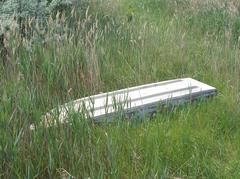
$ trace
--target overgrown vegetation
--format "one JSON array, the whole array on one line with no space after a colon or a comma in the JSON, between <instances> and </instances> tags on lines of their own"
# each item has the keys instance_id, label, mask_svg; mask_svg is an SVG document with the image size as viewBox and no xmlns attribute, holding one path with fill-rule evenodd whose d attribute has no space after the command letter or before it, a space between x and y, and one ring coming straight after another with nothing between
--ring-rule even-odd
<instances>
[{"instance_id":1,"label":"overgrown vegetation","mask_svg":"<svg viewBox=\"0 0 240 179\"><path fill-rule=\"evenodd\" d=\"M18 27L11 23L2 37L0 64L0 178L136 178L240 178L240 96L239 92L240 86L240 43L239 39L240 29L239 1L226 1L216 0L206 1L184 0L124 0L120 1L110 0L102 1L88 1L88 7L82 9L71 7L66 12L62 11L47 15L44 24L38 23L32 15L24 22L27 27L28 37L23 37ZM181 77L192 77L216 87L219 91L219 95L211 101L198 103L159 113L151 120L147 119L141 122L120 120L116 123L96 125L77 115L73 115L71 119L71 125L48 128L39 127L36 131L30 131L29 127L32 123L39 125L42 115L59 104L88 95L146 83Z\"/></svg>"}]
</instances>

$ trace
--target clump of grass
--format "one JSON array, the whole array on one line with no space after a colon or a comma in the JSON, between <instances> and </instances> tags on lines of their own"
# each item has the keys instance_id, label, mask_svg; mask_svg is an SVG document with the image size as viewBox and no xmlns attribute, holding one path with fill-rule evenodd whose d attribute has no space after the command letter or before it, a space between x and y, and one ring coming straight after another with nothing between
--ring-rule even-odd
<instances>
[{"instance_id":1,"label":"clump of grass","mask_svg":"<svg viewBox=\"0 0 240 179\"><path fill-rule=\"evenodd\" d=\"M79 13L74 10L58 13L49 17L44 27L33 19L26 22L29 26L31 38L22 38L17 29L11 28L5 38L4 45L8 50L8 54L4 58L6 63L2 64L3 60L0 56L0 132L0 177L7 178L55 178L65 176L79 178L131 178L165 178L177 177L186 178L239 178L239 149L239 77L240 73L239 50L237 41L238 35L238 21L239 15L229 13L227 8L199 6L193 6L191 1L181 1L152 0L148 2L131 0L130 2L120 1L102 1L100 7L98 2L91 2L89 7L86 11ZM40 123L41 116L54 107L67 101L89 95L145 83L188 76L192 77L215 86L220 92L217 98L208 102L203 102L168 112L162 112L157 114L154 120L147 119L139 123L121 120L117 123L97 125L87 120L82 115L71 115L71 125L65 125L49 128L39 128L32 133L28 127L32 123ZM105 3L114 3L114 11L110 5L104 6ZM132 17L129 21L129 13Z\"/></svg>"}]
</instances>

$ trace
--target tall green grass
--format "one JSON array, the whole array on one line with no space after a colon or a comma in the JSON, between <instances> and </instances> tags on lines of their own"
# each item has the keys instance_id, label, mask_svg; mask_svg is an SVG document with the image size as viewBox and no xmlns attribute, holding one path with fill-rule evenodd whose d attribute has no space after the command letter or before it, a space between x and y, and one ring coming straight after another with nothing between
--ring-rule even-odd
<instances>
[{"instance_id":1,"label":"tall green grass","mask_svg":"<svg viewBox=\"0 0 240 179\"><path fill-rule=\"evenodd\" d=\"M10 30L6 36L5 46L8 52L0 61L0 173L0 178L134 178L239 178L240 174L240 111L239 78L240 74L239 25L239 14L233 13L228 4L224 6L213 4L195 4L191 1L170 1L162 0L138 1L95 1L91 2L88 9L80 15L75 10L64 15L58 13L48 19L46 29L33 23L29 25L33 30L31 39L24 39L18 34L17 29ZM39 125L42 115L54 107L67 101L89 95L121 88L181 77L192 77L216 87L219 91L219 95L210 101L198 103L159 113L152 119L146 119L140 122L121 121L111 124L104 124L97 125L85 119L80 115L73 115L70 120L72 125L44 128L40 127L35 131L29 131L29 125L33 123Z\"/></svg>"}]
</instances>

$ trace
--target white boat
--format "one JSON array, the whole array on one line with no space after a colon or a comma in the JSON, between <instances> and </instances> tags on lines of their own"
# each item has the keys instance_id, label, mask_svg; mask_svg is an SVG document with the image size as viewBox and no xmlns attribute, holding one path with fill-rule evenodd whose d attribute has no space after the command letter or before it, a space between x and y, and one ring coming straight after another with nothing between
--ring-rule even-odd
<instances>
[{"instance_id":1,"label":"white boat","mask_svg":"<svg viewBox=\"0 0 240 179\"><path fill-rule=\"evenodd\" d=\"M198 81L191 78L180 78L182 79L177 79L149 84L128 88L96 95L90 96L76 100L70 102L57 107L52 110L46 114L43 118L43 122L45 125L54 124L56 120L62 123L68 123L69 115L73 113L79 113L84 114L84 116L97 122L103 121L112 121L113 118L119 114L123 115L123 117L130 118L134 114L138 113L140 117L144 117L155 112L159 106L164 106L168 105L172 106L181 105L191 101L208 98L217 94L217 90L213 87Z\"/></svg>"}]
</instances>

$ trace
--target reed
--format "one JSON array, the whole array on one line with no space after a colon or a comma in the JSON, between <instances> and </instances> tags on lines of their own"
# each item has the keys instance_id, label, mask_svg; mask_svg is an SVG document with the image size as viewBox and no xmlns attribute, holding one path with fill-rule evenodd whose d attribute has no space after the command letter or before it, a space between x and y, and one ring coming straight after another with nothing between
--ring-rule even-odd
<instances>
[{"instance_id":1,"label":"reed","mask_svg":"<svg viewBox=\"0 0 240 179\"><path fill-rule=\"evenodd\" d=\"M30 17L25 22L27 36L23 38L14 22L5 33L3 46L8 53L0 58L0 178L178 178L238 178L240 174L240 135L239 131L240 123L240 98L239 91L240 61L239 38L240 34L238 2L232 0L223 5L216 6L211 3L206 5L194 4L198 1L137 0L109 1L89 1L88 7L84 11L75 8L49 15L42 24L36 17ZM147 83L189 76L216 87L221 92L216 99L171 110L164 110L158 113L152 120L148 119L139 122L119 120L114 123L97 125L88 120L81 114L73 114L71 118L71 125L63 125L47 128L41 127L33 132L29 130L30 123L40 124L42 115L56 106L77 98L104 92ZM232 11L234 5L236 11Z\"/></svg>"}]
</instances>

